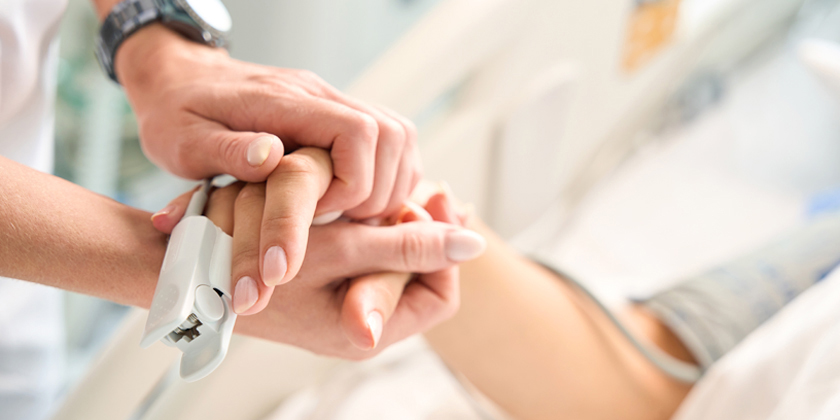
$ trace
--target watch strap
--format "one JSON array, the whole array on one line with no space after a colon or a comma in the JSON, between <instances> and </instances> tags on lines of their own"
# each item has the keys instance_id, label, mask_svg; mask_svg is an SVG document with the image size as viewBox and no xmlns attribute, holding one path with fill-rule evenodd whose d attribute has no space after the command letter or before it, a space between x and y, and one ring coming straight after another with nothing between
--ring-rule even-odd
<instances>
[{"instance_id":1,"label":"watch strap","mask_svg":"<svg viewBox=\"0 0 840 420\"><path fill-rule=\"evenodd\" d=\"M156 0L126 0L117 4L103 22L96 43L95 53L102 68L111 79L119 84L114 68L114 60L117 49L123 41L136 31L150 23L162 19L161 4Z\"/></svg>"}]
</instances>

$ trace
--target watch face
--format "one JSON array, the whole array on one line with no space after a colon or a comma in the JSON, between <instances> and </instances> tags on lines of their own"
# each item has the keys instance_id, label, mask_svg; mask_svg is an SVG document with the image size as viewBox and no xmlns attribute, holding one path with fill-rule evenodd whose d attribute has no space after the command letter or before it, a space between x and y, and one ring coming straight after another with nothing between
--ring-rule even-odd
<instances>
[{"instance_id":1,"label":"watch face","mask_svg":"<svg viewBox=\"0 0 840 420\"><path fill-rule=\"evenodd\" d=\"M199 18L216 30L223 33L228 32L231 28L232 24L232 20L227 10L220 0L185 0L185 2Z\"/></svg>"}]
</instances>

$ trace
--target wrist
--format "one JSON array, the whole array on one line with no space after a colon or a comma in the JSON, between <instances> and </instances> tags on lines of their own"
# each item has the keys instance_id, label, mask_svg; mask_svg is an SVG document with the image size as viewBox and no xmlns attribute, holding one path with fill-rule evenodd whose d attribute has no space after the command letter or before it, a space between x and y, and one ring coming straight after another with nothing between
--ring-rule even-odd
<instances>
[{"instance_id":1,"label":"wrist","mask_svg":"<svg viewBox=\"0 0 840 420\"><path fill-rule=\"evenodd\" d=\"M123 223L121 243L114 247L112 259L124 262L123 272L131 281L121 284L113 296L106 295L101 297L123 304L144 308L149 308L152 300L166 249L168 236L156 230L150 221L150 213L123 205L117 204L114 209L114 213L120 215L119 220Z\"/></svg>"},{"instance_id":2,"label":"wrist","mask_svg":"<svg viewBox=\"0 0 840 420\"><path fill-rule=\"evenodd\" d=\"M167 70L168 61L165 57L173 54L176 49L182 49L191 42L184 39L178 34L159 23L154 23L138 30L122 42L116 51L114 58L114 70L120 83L125 87L137 84L146 85L152 82L157 75Z\"/></svg>"},{"instance_id":3,"label":"wrist","mask_svg":"<svg viewBox=\"0 0 840 420\"><path fill-rule=\"evenodd\" d=\"M94 6L99 22L102 23L114 7L116 5L121 1L119 0L94 0Z\"/></svg>"}]
</instances>

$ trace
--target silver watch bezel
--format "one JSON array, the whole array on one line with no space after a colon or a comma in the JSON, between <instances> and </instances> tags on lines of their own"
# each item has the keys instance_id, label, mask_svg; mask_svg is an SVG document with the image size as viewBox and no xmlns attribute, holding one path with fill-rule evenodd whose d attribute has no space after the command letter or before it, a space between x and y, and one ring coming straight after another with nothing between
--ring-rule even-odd
<instances>
[{"instance_id":1,"label":"silver watch bezel","mask_svg":"<svg viewBox=\"0 0 840 420\"><path fill-rule=\"evenodd\" d=\"M204 32L200 35L205 42L214 44L221 47L230 31L223 31L213 26L203 19L189 4L187 0L172 0L175 6L187 14L200 28ZM229 16L229 13L221 0L214 0L220 2Z\"/></svg>"}]
</instances>

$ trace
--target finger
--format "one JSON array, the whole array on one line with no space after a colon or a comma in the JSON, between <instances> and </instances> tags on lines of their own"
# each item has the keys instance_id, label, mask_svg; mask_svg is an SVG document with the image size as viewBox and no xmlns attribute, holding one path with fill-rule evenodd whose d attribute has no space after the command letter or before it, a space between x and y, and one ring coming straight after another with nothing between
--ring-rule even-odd
<instances>
[{"instance_id":1,"label":"finger","mask_svg":"<svg viewBox=\"0 0 840 420\"><path fill-rule=\"evenodd\" d=\"M393 226L375 227L352 223L338 222L322 227L312 228L310 242L328 247L329 253L321 249L319 253L308 252L306 263L314 275L340 275L346 277L351 277L374 272L412 272L425 273L437 271L480 256L486 246L485 239L475 232L446 223L417 221ZM341 267L342 272L334 272L335 267Z\"/></svg>"},{"instance_id":2,"label":"finger","mask_svg":"<svg viewBox=\"0 0 840 420\"><path fill-rule=\"evenodd\" d=\"M402 204L410 195L423 176L423 169L417 145L417 131L415 125L410 120L388 108L382 107L378 107L379 110L389 116L402 125L406 135L405 145L401 159L400 166L390 200L382 214L388 215L398 210Z\"/></svg>"},{"instance_id":3,"label":"finger","mask_svg":"<svg viewBox=\"0 0 840 420\"><path fill-rule=\"evenodd\" d=\"M284 155L284 145L276 135L265 133L232 131L224 125L214 122L205 122L206 130L196 130L191 132L190 136L185 140L185 144L198 144L199 150L187 150L193 163L210 171L212 175L221 174L229 174L240 180L250 182L261 182L266 180ZM190 138L194 139L191 143Z\"/></svg>"},{"instance_id":4,"label":"finger","mask_svg":"<svg viewBox=\"0 0 840 420\"><path fill-rule=\"evenodd\" d=\"M351 280L343 302L341 317L341 326L348 340L358 348L364 350L374 349L378 344L387 323L396 308L406 284L410 279L410 275L401 273L384 273L359 277Z\"/></svg>"},{"instance_id":5,"label":"finger","mask_svg":"<svg viewBox=\"0 0 840 420\"><path fill-rule=\"evenodd\" d=\"M189 202L193 194L200 186L196 186L191 190L182 194L174 199L165 207L151 216L151 220L154 227L159 231L166 234L170 234L174 228L181 219L186 211Z\"/></svg>"},{"instance_id":6,"label":"finger","mask_svg":"<svg viewBox=\"0 0 840 420\"><path fill-rule=\"evenodd\" d=\"M234 207L237 196L245 184L241 182L236 182L222 188L216 189L210 194L204 214L217 226L228 235L233 235L234 219Z\"/></svg>"},{"instance_id":7,"label":"finger","mask_svg":"<svg viewBox=\"0 0 840 420\"><path fill-rule=\"evenodd\" d=\"M284 157L266 183L265 209L263 214L259 241L263 282L267 285L274 286L287 282L297 274L303 262L309 234L317 204L326 191L333 177L331 160L327 152L317 148L302 148Z\"/></svg>"},{"instance_id":8,"label":"finger","mask_svg":"<svg viewBox=\"0 0 840 420\"><path fill-rule=\"evenodd\" d=\"M406 223L416 221L434 221L433 217L428 212L428 211L419 205L411 201L404 201L404 206L396 219L396 223Z\"/></svg>"},{"instance_id":9,"label":"finger","mask_svg":"<svg viewBox=\"0 0 840 420\"><path fill-rule=\"evenodd\" d=\"M184 123L184 128L176 142L163 142L157 147L170 149L152 151L151 155L160 157L158 164L176 175L192 179L199 179L221 174L229 174L241 180L251 182L263 182L273 170L284 154L284 145L276 135L263 132L235 131L224 125L204 118L197 114L191 114Z\"/></svg>"},{"instance_id":10,"label":"finger","mask_svg":"<svg viewBox=\"0 0 840 420\"><path fill-rule=\"evenodd\" d=\"M381 339L383 344L388 345L417 333L425 331L437 324L453 316L458 310L460 303L460 295L458 266L427 274L423 274L407 285L403 291L402 296L388 324L388 328ZM451 223L457 221L457 217L451 204L446 194L441 192L431 196L426 206L429 215L439 221Z\"/></svg>"},{"instance_id":11,"label":"finger","mask_svg":"<svg viewBox=\"0 0 840 420\"><path fill-rule=\"evenodd\" d=\"M430 197L425 207L429 214L434 220L452 224L461 224L461 219L456 210L452 201L446 192L439 192Z\"/></svg>"},{"instance_id":12,"label":"finger","mask_svg":"<svg viewBox=\"0 0 840 420\"><path fill-rule=\"evenodd\" d=\"M233 250L231 270L233 282L233 303L234 311L241 315L249 315L260 311L266 307L274 288L266 285L261 279L259 267L260 255L259 250L260 232L263 210L265 206L265 184L247 184L239 193L234 204Z\"/></svg>"},{"instance_id":13,"label":"finger","mask_svg":"<svg viewBox=\"0 0 840 420\"><path fill-rule=\"evenodd\" d=\"M412 155L404 150L402 156L399 157L400 161L393 187L385 207L381 212L382 215L389 216L399 212L407 198L410 194L413 187L414 179L414 174L413 163L414 159ZM405 147L413 147L409 145Z\"/></svg>"},{"instance_id":14,"label":"finger","mask_svg":"<svg viewBox=\"0 0 840 420\"><path fill-rule=\"evenodd\" d=\"M302 146L317 147L329 150L334 167L334 178L326 194L319 203L318 214L347 210L356 207L367 199L372 191L378 134L378 123L370 116L334 101L306 94L289 99L283 96L266 97L256 94L246 98L247 106L237 112L243 113L241 121L258 121L260 129L276 134L281 137L287 149L292 150ZM271 110L270 115L266 115L266 110Z\"/></svg>"},{"instance_id":15,"label":"finger","mask_svg":"<svg viewBox=\"0 0 840 420\"><path fill-rule=\"evenodd\" d=\"M404 291L403 298L395 312L390 333L396 336L385 338L389 340L405 338L401 335L423 331L455 314L460 304L460 295L458 266L443 270L419 276L417 280L408 285ZM459 220L450 199L445 192L438 192L429 198L425 208L429 216L440 222L455 223Z\"/></svg>"},{"instance_id":16,"label":"finger","mask_svg":"<svg viewBox=\"0 0 840 420\"><path fill-rule=\"evenodd\" d=\"M381 339L382 345L388 345L417 333L425 331L441 322L454 316L460 305L460 293L458 267L454 267L433 273L421 275L406 286L395 310Z\"/></svg>"},{"instance_id":17,"label":"finger","mask_svg":"<svg viewBox=\"0 0 840 420\"><path fill-rule=\"evenodd\" d=\"M378 126L378 136L374 170L373 186L370 196L360 205L344 213L349 217L355 219L362 219L382 215L388 205L400 171L402 157L406 144L407 134L402 124L376 109L371 107L357 106L356 109L373 117Z\"/></svg>"},{"instance_id":18,"label":"finger","mask_svg":"<svg viewBox=\"0 0 840 420\"><path fill-rule=\"evenodd\" d=\"M386 107L370 105L345 95L316 76L310 74L303 78L307 81L301 85L308 86L310 94L323 97L335 101L372 117L376 120L379 128L379 137L377 148L373 190L369 199L363 204L347 213L351 218L362 219L380 215L390 215L398 210L422 178L422 165L416 143L417 139L416 127L409 119ZM393 158L394 141L402 144L402 152L397 161ZM382 141L387 145L381 146Z\"/></svg>"}]
</instances>

